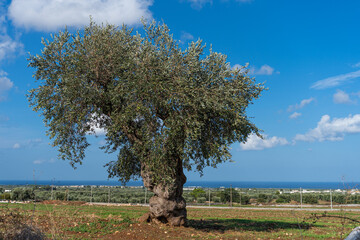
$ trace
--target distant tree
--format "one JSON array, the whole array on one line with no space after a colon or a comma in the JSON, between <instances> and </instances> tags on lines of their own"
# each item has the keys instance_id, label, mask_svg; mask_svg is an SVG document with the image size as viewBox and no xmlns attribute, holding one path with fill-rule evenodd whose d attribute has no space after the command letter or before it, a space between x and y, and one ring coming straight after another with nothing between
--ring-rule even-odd
<instances>
[{"instance_id":1,"label":"distant tree","mask_svg":"<svg viewBox=\"0 0 360 240\"><path fill-rule=\"evenodd\" d=\"M345 195L336 195L333 197L333 201L337 203L344 204L348 201L346 201L347 199Z\"/></svg>"},{"instance_id":2,"label":"distant tree","mask_svg":"<svg viewBox=\"0 0 360 240\"><path fill-rule=\"evenodd\" d=\"M51 186L49 185L46 185L39 187L44 190L49 191L51 190Z\"/></svg>"},{"instance_id":3,"label":"distant tree","mask_svg":"<svg viewBox=\"0 0 360 240\"><path fill-rule=\"evenodd\" d=\"M259 194L257 198L257 203L269 203L273 198L273 196L268 194Z\"/></svg>"},{"instance_id":4,"label":"distant tree","mask_svg":"<svg viewBox=\"0 0 360 240\"><path fill-rule=\"evenodd\" d=\"M3 193L4 192L4 188L0 187L0 193Z\"/></svg>"},{"instance_id":5,"label":"distant tree","mask_svg":"<svg viewBox=\"0 0 360 240\"><path fill-rule=\"evenodd\" d=\"M218 203L221 201L221 198L217 196L214 196L212 199L213 202Z\"/></svg>"},{"instance_id":6,"label":"distant tree","mask_svg":"<svg viewBox=\"0 0 360 240\"><path fill-rule=\"evenodd\" d=\"M288 194L280 194L276 200L276 203L289 203L291 200L290 195Z\"/></svg>"},{"instance_id":7,"label":"distant tree","mask_svg":"<svg viewBox=\"0 0 360 240\"><path fill-rule=\"evenodd\" d=\"M66 194L63 192L56 192L55 197L56 200L66 200Z\"/></svg>"},{"instance_id":8,"label":"distant tree","mask_svg":"<svg viewBox=\"0 0 360 240\"><path fill-rule=\"evenodd\" d=\"M247 195L243 195L242 193L241 198L241 203L242 205L246 205L250 204L250 197Z\"/></svg>"},{"instance_id":9,"label":"distant tree","mask_svg":"<svg viewBox=\"0 0 360 240\"><path fill-rule=\"evenodd\" d=\"M35 196L34 192L32 188L14 188L12 192L12 199L15 200L23 201L30 200L35 198Z\"/></svg>"},{"instance_id":10,"label":"distant tree","mask_svg":"<svg viewBox=\"0 0 360 240\"><path fill-rule=\"evenodd\" d=\"M240 194L236 190L232 189L230 191L230 188L227 188L223 190L225 191L221 191L220 194L221 201L225 203L228 202L230 202L230 199L233 202L239 202L240 198Z\"/></svg>"},{"instance_id":11,"label":"distant tree","mask_svg":"<svg viewBox=\"0 0 360 240\"><path fill-rule=\"evenodd\" d=\"M190 195L196 200L200 197L204 197L206 196L206 192L201 188L195 188L195 189L191 191Z\"/></svg>"},{"instance_id":12,"label":"distant tree","mask_svg":"<svg viewBox=\"0 0 360 240\"><path fill-rule=\"evenodd\" d=\"M77 164L81 164L88 146L87 135L101 129L106 133L106 143L103 149L109 153L118 152L118 159L107 164L109 177L117 177L124 183L133 178L142 177L144 185L155 194L150 200L150 219L156 222L167 222L173 225L182 225L186 223L186 204L182 194L183 184L187 181L182 168L190 170L194 168L201 174L205 166L215 166L220 163L231 159L230 145L238 141L245 142L250 134L259 134L259 130L247 117L246 109L253 100L259 97L264 87L248 76L245 68L231 69L225 55L211 51L204 56L205 47L200 40L190 44L184 51L173 38L166 25L159 25L154 22L144 25L144 36L134 33L125 26L121 28L110 25L99 26L92 22L85 29L72 34L66 30L55 35L50 41L43 40L44 48L41 54L29 57L29 66L36 69L34 76L39 82L39 86L31 90L28 96L31 106L42 114L54 147L58 147L60 159L69 160L73 168Z\"/></svg>"},{"instance_id":13,"label":"distant tree","mask_svg":"<svg viewBox=\"0 0 360 240\"><path fill-rule=\"evenodd\" d=\"M22 199L23 189L21 188L14 188L12 191L12 199L15 200L22 200L21 197Z\"/></svg>"},{"instance_id":14,"label":"distant tree","mask_svg":"<svg viewBox=\"0 0 360 240\"><path fill-rule=\"evenodd\" d=\"M205 203L206 202L206 198L204 197L199 197L197 200L198 203Z\"/></svg>"},{"instance_id":15,"label":"distant tree","mask_svg":"<svg viewBox=\"0 0 360 240\"><path fill-rule=\"evenodd\" d=\"M313 204L317 204L318 202L318 196L314 194L307 194L309 195L304 195L303 199L304 203Z\"/></svg>"}]
</instances>

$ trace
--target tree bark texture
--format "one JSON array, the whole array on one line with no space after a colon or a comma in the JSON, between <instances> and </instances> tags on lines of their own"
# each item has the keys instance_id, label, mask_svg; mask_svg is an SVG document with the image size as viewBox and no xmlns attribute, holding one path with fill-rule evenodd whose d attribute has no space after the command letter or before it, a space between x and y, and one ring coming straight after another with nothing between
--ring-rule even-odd
<instances>
[{"instance_id":1,"label":"tree bark texture","mask_svg":"<svg viewBox=\"0 0 360 240\"><path fill-rule=\"evenodd\" d=\"M172 183L164 184L154 184L151 172L147 171L146 165L142 167L141 175L143 179L144 186L154 193L154 196L149 199L150 210L149 217L148 221L152 221L152 222L169 224L173 226L183 226L187 224L187 220L186 201L182 196L183 192L183 186L186 181L186 177L183 172L182 161L178 159L178 163L176 169L176 175Z\"/></svg>"}]
</instances>

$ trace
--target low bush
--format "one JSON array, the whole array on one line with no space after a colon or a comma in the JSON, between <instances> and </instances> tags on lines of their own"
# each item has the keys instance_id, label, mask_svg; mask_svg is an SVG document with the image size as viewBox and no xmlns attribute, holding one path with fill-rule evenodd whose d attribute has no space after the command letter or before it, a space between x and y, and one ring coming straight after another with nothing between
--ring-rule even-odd
<instances>
[{"instance_id":1,"label":"low bush","mask_svg":"<svg viewBox=\"0 0 360 240\"><path fill-rule=\"evenodd\" d=\"M13 210L6 209L2 209L0 213L0 239L25 240L41 240L46 239L45 235L37 228L33 226L26 224L26 220L23 214L17 209L11 209Z\"/></svg>"},{"instance_id":2,"label":"low bush","mask_svg":"<svg viewBox=\"0 0 360 240\"><path fill-rule=\"evenodd\" d=\"M0 200L11 200L11 194L9 193L2 193L4 194L0 194Z\"/></svg>"}]
</instances>

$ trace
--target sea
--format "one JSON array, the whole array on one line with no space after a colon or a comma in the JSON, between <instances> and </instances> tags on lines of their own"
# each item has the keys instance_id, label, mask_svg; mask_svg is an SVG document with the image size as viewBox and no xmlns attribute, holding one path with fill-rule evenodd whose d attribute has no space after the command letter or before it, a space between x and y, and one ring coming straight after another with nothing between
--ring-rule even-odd
<instances>
[{"instance_id":1,"label":"sea","mask_svg":"<svg viewBox=\"0 0 360 240\"><path fill-rule=\"evenodd\" d=\"M355 189L360 187L360 182L286 182L264 181L189 181L185 183L184 187L191 187L214 188L263 188L286 189L300 189L298 188L307 189ZM44 185L67 186L123 186L121 182L117 181L109 180L59 180L0 180L0 185ZM125 185L131 187L138 187L143 186L143 183L140 181L130 181Z\"/></svg>"}]
</instances>

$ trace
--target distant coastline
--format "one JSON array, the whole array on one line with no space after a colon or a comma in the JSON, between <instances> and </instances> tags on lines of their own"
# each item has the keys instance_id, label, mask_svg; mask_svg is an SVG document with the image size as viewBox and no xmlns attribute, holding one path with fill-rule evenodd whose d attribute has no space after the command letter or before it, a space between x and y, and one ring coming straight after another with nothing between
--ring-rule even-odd
<instances>
[{"instance_id":1,"label":"distant coastline","mask_svg":"<svg viewBox=\"0 0 360 240\"><path fill-rule=\"evenodd\" d=\"M289 189L303 188L306 189L352 189L360 187L360 182L292 182L277 182L255 181L188 181L185 185L185 187L193 187L214 188L218 188L222 187L229 188L230 186L236 188L266 188ZM122 186L121 182L116 181L112 180L39 180L35 181L31 180L0 180L0 185L45 185L68 186L80 186L82 185L87 186L91 185L100 186ZM143 183L140 181L131 181L126 184L126 186L143 186Z\"/></svg>"}]
</instances>

